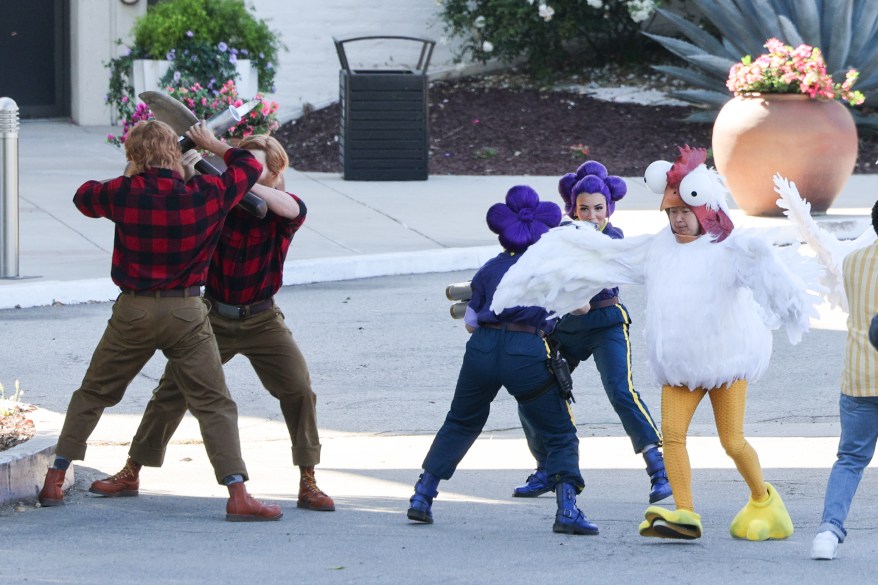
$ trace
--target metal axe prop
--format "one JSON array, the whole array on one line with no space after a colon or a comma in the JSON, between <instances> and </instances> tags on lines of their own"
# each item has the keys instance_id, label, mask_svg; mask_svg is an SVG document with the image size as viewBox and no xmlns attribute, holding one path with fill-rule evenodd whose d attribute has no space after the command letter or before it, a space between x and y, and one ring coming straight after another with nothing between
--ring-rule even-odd
<instances>
[{"instance_id":1,"label":"metal axe prop","mask_svg":"<svg viewBox=\"0 0 878 585\"><path fill-rule=\"evenodd\" d=\"M195 144L185 136L185 132L193 125L199 122L198 118L181 102L163 93L155 91L146 91L139 94L140 99L148 105L156 119L169 125L180 137L180 147L183 152L194 148ZM230 106L228 110L222 112L205 121L207 126L216 136L220 136L241 120L248 113L261 102L253 100L237 108ZM264 200L257 195L248 191L238 205L261 220L267 213L267 205ZM195 164L195 169L203 174L220 175L222 171L203 158Z\"/></svg>"}]
</instances>

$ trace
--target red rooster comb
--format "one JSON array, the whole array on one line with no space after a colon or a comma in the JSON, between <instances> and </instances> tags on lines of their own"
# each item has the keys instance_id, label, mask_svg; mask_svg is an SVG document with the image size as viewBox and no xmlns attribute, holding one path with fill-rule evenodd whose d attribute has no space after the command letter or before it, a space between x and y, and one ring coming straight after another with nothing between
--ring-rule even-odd
<instances>
[{"instance_id":1,"label":"red rooster comb","mask_svg":"<svg viewBox=\"0 0 878 585\"><path fill-rule=\"evenodd\" d=\"M701 164L705 163L707 156L707 150L703 148L692 148L687 145L679 147L680 155L674 162L671 168L667 173L667 182L668 186L675 189L679 188L680 183L684 177Z\"/></svg>"}]
</instances>

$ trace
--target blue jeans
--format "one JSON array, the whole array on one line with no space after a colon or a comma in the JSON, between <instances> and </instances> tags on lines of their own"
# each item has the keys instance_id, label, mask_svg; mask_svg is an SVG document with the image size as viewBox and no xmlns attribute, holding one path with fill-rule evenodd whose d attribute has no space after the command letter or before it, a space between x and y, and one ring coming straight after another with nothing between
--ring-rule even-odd
<instances>
[{"instance_id":1,"label":"blue jeans","mask_svg":"<svg viewBox=\"0 0 878 585\"><path fill-rule=\"evenodd\" d=\"M453 399L444 423L438 432L422 465L424 470L442 479L450 479L458 465L481 432L488 418L491 403L502 385L513 396L522 396L536 389L550 377L547 365L547 352L544 340L535 334L479 327L472 335L467 344ZM572 483L579 490L585 485L579 469L578 437L566 401L561 398L558 388L554 386L537 398L520 404L520 412L546 447L545 469L551 483Z\"/></svg>"},{"instance_id":2,"label":"blue jeans","mask_svg":"<svg viewBox=\"0 0 878 585\"><path fill-rule=\"evenodd\" d=\"M841 433L836 461L833 466L829 478L825 496L823 513L818 532L831 531L843 542L847 533L844 527L844 522L864 471L873 457L878 439L878 397L854 397L841 394L839 402Z\"/></svg>"}]
</instances>

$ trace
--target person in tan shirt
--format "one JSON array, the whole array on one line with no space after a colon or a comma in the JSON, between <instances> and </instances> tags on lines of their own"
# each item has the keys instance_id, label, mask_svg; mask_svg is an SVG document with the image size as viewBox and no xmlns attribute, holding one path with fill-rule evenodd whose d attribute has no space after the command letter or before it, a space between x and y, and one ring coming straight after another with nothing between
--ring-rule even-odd
<instances>
[{"instance_id":1,"label":"person in tan shirt","mask_svg":"<svg viewBox=\"0 0 878 585\"><path fill-rule=\"evenodd\" d=\"M830 560L836 557L838 544L844 541L847 534L844 524L863 473L873 457L878 439L878 352L870 342L870 329L874 318L878 312L878 241L857 250L845 257L843 264L843 284L849 307L848 328L839 402L841 432L836 461L831 470L827 485L821 522L811 550L812 559ZM872 209L872 226L878 234L878 201Z\"/></svg>"}]
</instances>

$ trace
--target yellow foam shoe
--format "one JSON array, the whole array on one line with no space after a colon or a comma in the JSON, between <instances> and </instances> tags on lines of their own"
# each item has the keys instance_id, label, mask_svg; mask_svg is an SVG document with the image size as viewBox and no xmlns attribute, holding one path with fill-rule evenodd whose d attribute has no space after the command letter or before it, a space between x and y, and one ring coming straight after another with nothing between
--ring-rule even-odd
<instances>
[{"instance_id":1,"label":"yellow foam shoe","mask_svg":"<svg viewBox=\"0 0 878 585\"><path fill-rule=\"evenodd\" d=\"M762 541L770 539L780 540L790 537L794 531L793 523L781 498L772 485L766 482L768 497L765 501L754 501L751 494L748 504L736 515L731 524L730 529L731 535L736 538L754 541Z\"/></svg>"},{"instance_id":2,"label":"yellow foam shoe","mask_svg":"<svg viewBox=\"0 0 878 585\"><path fill-rule=\"evenodd\" d=\"M650 506L645 513L645 519L639 526L639 532L641 536L675 539L693 540L701 537L702 531L700 516L692 511L681 509L672 511L658 506Z\"/></svg>"}]
</instances>

